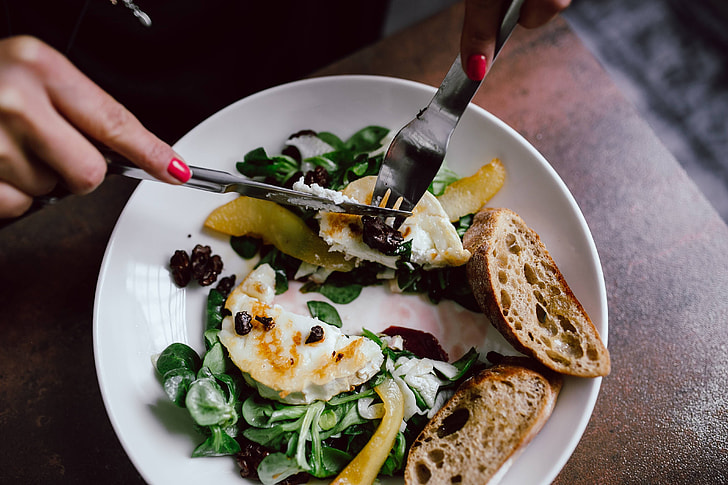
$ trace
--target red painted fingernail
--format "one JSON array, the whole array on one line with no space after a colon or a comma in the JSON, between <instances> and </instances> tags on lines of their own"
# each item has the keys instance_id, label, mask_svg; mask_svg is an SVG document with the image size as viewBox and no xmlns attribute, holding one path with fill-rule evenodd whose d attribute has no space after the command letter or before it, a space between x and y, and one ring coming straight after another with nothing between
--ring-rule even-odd
<instances>
[{"instance_id":1,"label":"red painted fingernail","mask_svg":"<svg viewBox=\"0 0 728 485\"><path fill-rule=\"evenodd\" d=\"M466 73L469 78L474 81L481 81L485 77L487 65L487 60L485 56L486 55L474 54L468 58L467 63L467 69Z\"/></svg>"},{"instance_id":2,"label":"red painted fingernail","mask_svg":"<svg viewBox=\"0 0 728 485\"><path fill-rule=\"evenodd\" d=\"M169 164L167 168L168 173L178 180L183 183L187 182L191 176L191 171L189 167L183 162L177 158L173 158Z\"/></svg>"}]
</instances>

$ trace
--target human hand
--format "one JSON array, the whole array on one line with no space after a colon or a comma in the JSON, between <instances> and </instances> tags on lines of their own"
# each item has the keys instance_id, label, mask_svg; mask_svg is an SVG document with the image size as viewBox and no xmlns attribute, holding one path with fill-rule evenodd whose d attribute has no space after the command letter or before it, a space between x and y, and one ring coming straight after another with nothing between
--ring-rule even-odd
<instances>
[{"instance_id":1,"label":"human hand","mask_svg":"<svg viewBox=\"0 0 728 485\"><path fill-rule=\"evenodd\" d=\"M190 170L170 146L145 129L131 113L76 68L60 53L36 38L23 35L0 40L0 218L19 216L30 207L33 197L48 193L62 180L71 192L82 194L90 192L103 181L107 165L102 155L89 140L94 140L118 152L160 180L177 185L190 179Z\"/></svg>"},{"instance_id":2,"label":"human hand","mask_svg":"<svg viewBox=\"0 0 728 485\"><path fill-rule=\"evenodd\" d=\"M463 68L470 79L478 81L483 79L493 60L497 34L499 25L509 3L503 0L465 0L465 17L462 32L460 49ZM563 10L569 6L571 0L525 0L520 11L519 24L526 28L536 28L546 23Z\"/></svg>"}]
</instances>

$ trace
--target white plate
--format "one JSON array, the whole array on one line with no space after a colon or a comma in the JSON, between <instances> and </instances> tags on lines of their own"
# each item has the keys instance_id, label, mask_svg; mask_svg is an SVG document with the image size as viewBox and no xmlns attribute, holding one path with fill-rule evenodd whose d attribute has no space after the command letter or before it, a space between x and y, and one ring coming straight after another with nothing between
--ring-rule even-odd
<instances>
[{"instance_id":1,"label":"white plate","mask_svg":"<svg viewBox=\"0 0 728 485\"><path fill-rule=\"evenodd\" d=\"M193 430L187 413L166 401L150 359L172 342L180 341L202 350L203 310L207 289L178 289L171 281L167 263L175 249L190 249L197 243L209 244L227 265L223 274L243 274L248 266L230 250L227 240L202 229L202 223L209 212L229 198L223 196L151 182L142 182L125 208L110 239L98 280L94 317L94 348L98 379L109 417L124 449L145 480L153 484L241 484L233 458L189 458L201 438ZM241 100L204 121L176 144L177 151L192 164L233 171L235 162L249 150L263 145L270 153L279 153L286 136L301 129L329 131L345 138L364 126L375 124L397 130L428 102L435 89L418 83L389 78L366 76L343 76L307 80L276 87ZM520 135L487 112L471 104L452 139L447 158L448 166L466 176L496 156L502 160L507 170L507 182L489 205L508 207L518 212L539 234L605 340L607 336L607 300L600 263L589 229L572 195L549 163ZM570 456L588 423L602 380L567 378L550 421L514 463L501 484L546 484L552 481ZM499 344L492 330L481 348ZM458 327L451 321L448 332Z\"/></svg>"}]
</instances>

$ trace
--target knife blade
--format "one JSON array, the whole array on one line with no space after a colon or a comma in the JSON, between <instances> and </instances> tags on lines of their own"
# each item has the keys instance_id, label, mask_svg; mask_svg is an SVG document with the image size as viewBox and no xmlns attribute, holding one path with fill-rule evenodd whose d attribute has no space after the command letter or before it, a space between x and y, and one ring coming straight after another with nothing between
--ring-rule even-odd
<instances>
[{"instance_id":1,"label":"knife blade","mask_svg":"<svg viewBox=\"0 0 728 485\"><path fill-rule=\"evenodd\" d=\"M223 193L236 192L242 195L274 202L284 205L297 206L319 211L387 217L409 217L412 212L362 204L338 196L333 193L331 197L286 188L260 182L226 172L202 167L190 166L192 175L189 181L181 186L217 193ZM114 174L142 180L160 181L141 169L133 165L123 157L115 152L103 150L103 154L108 164L108 172Z\"/></svg>"}]
</instances>

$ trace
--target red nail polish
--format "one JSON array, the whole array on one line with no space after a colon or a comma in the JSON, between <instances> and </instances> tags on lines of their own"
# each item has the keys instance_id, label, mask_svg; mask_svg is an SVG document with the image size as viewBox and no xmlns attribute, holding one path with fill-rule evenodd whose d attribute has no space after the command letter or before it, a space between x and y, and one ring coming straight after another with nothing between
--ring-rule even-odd
<instances>
[{"instance_id":1,"label":"red nail polish","mask_svg":"<svg viewBox=\"0 0 728 485\"><path fill-rule=\"evenodd\" d=\"M485 56L486 55L474 54L468 58L467 63L467 69L466 73L469 78L474 81L481 81L485 77L487 65L487 60Z\"/></svg>"},{"instance_id":2,"label":"red nail polish","mask_svg":"<svg viewBox=\"0 0 728 485\"><path fill-rule=\"evenodd\" d=\"M189 167L183 162L177 158L173 158L169 164L167 168L168 173L178 180L183 183L187 182L191 176L191 171Z\"/></svg>"}]
</instances>

